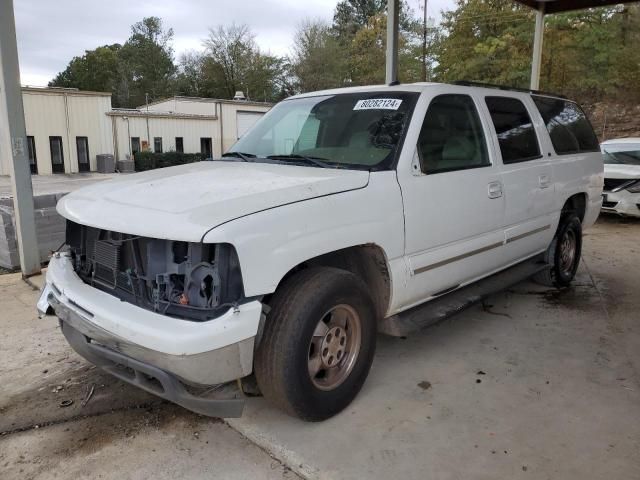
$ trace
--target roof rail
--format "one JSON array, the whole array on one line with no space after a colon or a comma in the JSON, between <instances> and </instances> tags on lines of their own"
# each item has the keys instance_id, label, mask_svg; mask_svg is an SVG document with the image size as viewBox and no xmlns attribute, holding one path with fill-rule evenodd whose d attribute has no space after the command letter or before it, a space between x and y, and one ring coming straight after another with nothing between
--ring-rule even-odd
<instances>
[{"instance_id":1,"label":"roof rail","mask_svg":"<svg viewBox=\"0 0 640 480\"><path fill-rule=\"evenodd\" d=\"M474 81L460 80L452 82L453 85L467 86L471 86L504 90L509 91L514 91L534 94L552 96L560 98L567 99L567 97L563 95L555 93L537 90L520 88L488 83L478 82Z\"/></svg>"}]
</instances>

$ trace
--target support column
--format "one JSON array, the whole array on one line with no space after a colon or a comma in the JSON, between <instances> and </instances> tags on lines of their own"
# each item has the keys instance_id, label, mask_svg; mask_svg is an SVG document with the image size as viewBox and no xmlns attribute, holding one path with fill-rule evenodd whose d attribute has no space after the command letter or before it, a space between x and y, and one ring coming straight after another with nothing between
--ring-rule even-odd
<instances>
[{"instance_id":1,"label":"support column","mask_svg":"<svg viewBox=\"0 0 640 480\"><path fill-rule=\"evenodd\" d=\"M0 0L0 64L1 68L0 83L0 124L8 124L10 145L2 151L11 156L10 171L19 255L22 273L25 277L40 273L40 261L36 235L32 184L30 171L22 95L20 79L13 4L13 0Z\"/></svg>"},{"instance_id":2,"label":"support column","mask_svg":"<svg viewBox=\"0 0 640 480\"><path fill-rule=\"evenodd\" d=\"M533 51L531 72L530 87L533 91L539 89L542 56L542 51L544 34L545 12L545 3L540 2L536 11L536 16Z\"/></svg>"},{"instance_id":3,"label":"support column","mask_svg":"<svg viewBox=\"0 0 640 480\"><path fill-rule=\"evenodd\" d=\"M398 58L399 30L399 4L400 0L388 0L387 5L387 34L386 57L386 76L385 83L390 84L398 81L398 68L397 64Z\"/></svg>"}]
</instances>

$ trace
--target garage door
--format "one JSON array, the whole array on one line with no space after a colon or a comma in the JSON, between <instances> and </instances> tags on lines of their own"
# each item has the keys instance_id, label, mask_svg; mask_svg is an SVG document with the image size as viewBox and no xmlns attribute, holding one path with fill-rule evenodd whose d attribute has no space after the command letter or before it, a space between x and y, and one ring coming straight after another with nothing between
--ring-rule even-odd
<instances>
[{"instance_id":1,"label":"garage door","mask_svg":"<svg viewBox=\"0 0 640 480\"><path fill-rule=\"evenodd\" d=\"M237 112L237 137L238 139L246 133L264 114L263 112Z\"/></svg>"}]
</instances>

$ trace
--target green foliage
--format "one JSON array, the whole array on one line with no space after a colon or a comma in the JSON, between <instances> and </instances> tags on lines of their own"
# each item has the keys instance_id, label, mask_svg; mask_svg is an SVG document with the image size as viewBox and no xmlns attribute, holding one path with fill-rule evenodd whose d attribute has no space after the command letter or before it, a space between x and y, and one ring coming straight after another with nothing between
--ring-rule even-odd
<instances>
[{"instance_id":1,"label":"green foliage","mask_svg":"<svg viewBox=\"0 0 640 480\"><path fill-rule=\"evenodd\" d=\"M622 93L628 99L640 99L640 8L636 6L615 6L547 16L546 22L541 79L541 89L563 93L584 102L613 98ZM447 82L465 79L528 88L530 78L534 20L532 11L517 5L509 0L458 0L455 10L444 13L441 28L434 45L437 80Z\"/></svg>"},{"instance_id":2,"label":"green foliage","mask_svg":"<svg viewBox=\"0 0 640 480\"><path fill-rule=\"evenodd\" d=\"M307 21L298 27L294 37L293 53L291 63L292 72L296 79L296 90L304 92L321 90L344 85L348 76L348 61L337 39L329 25L321 21Z\"/></svg>"},{"instance_id":3,"label":"green foliage","mask_svg":"<svg viewBox=\"0 0 640 480\"><path fill-rule=\"evenodd\" d=\"M100 46L94 50L87 50L83 56L73 58L64 71L60 72L48 85L53 86L72 88L78 88L83 90L96 91L114 91L118 88L119 80L119 54L122 48L120 44Z\"/></svg>"},{"instance_id":4,"label":"green foliage","mask_svg":"<svg viewBox=\"0 0 640 480\"><path fill-rule=\"evenodd\" d=\"M162 20L157 17L147 17L132 26L131 35L120 51L120 60L127 79L122 85L123 103L134 106L145 104L145 94L149 94L149 99L154 100L165 97L172 91L171 86L176 70L173 60L173 50L170 44L173 37L173 29L164 30Z\"/></svg>"},{"instance_id":5,"label":"green foliage","mask_svg":"<svg viewBox=\"0 0 640 480\"><path fill-rule=\"evenodd\" d=\"M94 50L86 51L82 57L75 57L63 72L59 73L49 84L49 86L70 87L93 91L111 91L113 95L113 105L117 107L135 107L145 103L145 93L152 100L168 96L172 90L176 68L173 63L173 52L170 44L173 34L172 29L164 30L161 19L157 17L148 17L132 26L130 38L122 46L118 44L100 47Z\"/></svg>"},{"instance_id":6,"label":"green foliage","mask_svg":"<svg viewBox=\"0 0 640 480\"><path fill-rule=\"evenodd\" d=\"M251 100L274 102L295 93L345 86L383 83L385 75L386 15L387 0L341 0L336 5L332 24L308 20L297 28L291 57L280 57L261 52L248 25L217 26L211 29L202 52L184 52L175 65L171 45L173 30L164 28L161 18L148 17L132 26L130 38L124 43L99 47L71 60L67 68L53 79L50 85L113 92L113 106L135 107L144 104L146 92L152 100L173 95L199 96L231 99L239 89ZM402 82L415 82L427 78L445 82L465 79L522 87L529 86L534 24L533 11L510 0L456 0L455 9L443 13L441 26L427 30L426 55L423 49L423 26L405 2L401 2L400 25L399 78ZM578 100L590 102L622 96L629 101L640 101L640 5L619 5L547 16L540 88L563 93Z\"/></svg>"},{"instance_id":7,"label":"green foliage","mask_svg":"<svg viewBox=\"0 0 640 480\"><path fill-rule=\"evenodd\" d=\"M204 59L204 71L205 81L211 91L218 90L220 98L232 98L236 91L243 91L246 96L255 100L273 101L280 98L282 91L286 87L284 59L262 53L255 42L255 37L247 25L233 25L228 27L220 26L210 30L210 34L205 43L206 51Z\"/></svg>"},{"instance_id":8,"label":"green foliage","mask_svg":"<svg viewBox=\"0 0 640 480\"><path fill-rule=\"evenodd\" d=\"M137 172L166 167L187 164L205 160L204 154L198 153L182 153L171 151L170 152L158 153L147 151L141 151L143 152L138 152L134 155L135 169Z\"/></svg>"}]
</instances>

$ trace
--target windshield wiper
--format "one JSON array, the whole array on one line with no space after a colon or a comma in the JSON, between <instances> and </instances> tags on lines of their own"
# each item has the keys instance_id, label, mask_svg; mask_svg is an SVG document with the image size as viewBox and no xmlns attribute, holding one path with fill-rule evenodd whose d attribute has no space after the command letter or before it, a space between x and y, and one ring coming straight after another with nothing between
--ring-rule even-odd
<instances>
[{"instance_id":1,"label":"windshield wiper","mask_svg":"<svg viewBox=\"0 0 640 480\"><path fill-rule=\"evenodd\" d=\"M238 152L236 151L231 151L226 153L225 153L221 156L224 157L229 157L240 158L242 161L247 162L254 161L251 159L256 158L256 154Z\"/></svg>"},{"instance_id":2,"label":"windshield wiper","mask_svg":"<svg viewBox=\"0 0 640 480\"><path fill-rule=\"evenodd\" d=\"M331 168L334 166L324 162L325 159L317 157L313 157L297 154L283 154L279 155L270 155L265 158L277 160L285 160L289 159L294 160L301 160L318 167L325 168Z\"/></svg>"}]
</instances>

